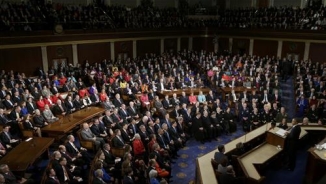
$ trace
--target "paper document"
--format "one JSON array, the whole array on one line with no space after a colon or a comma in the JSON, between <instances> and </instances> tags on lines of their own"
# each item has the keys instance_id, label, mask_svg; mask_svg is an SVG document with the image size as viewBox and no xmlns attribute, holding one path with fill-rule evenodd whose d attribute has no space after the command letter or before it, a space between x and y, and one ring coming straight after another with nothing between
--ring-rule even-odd
<instances>
[{"instance_id":1,"label":"paper document","mask_svg":"<svg viewBox=\"0 0 326 184\"><path fill-rule=\"evenodd\" d=\"M324 149L326 149L326 143L325 143L320 146Z\"/></svg>"},{"instance_id":2,"label":"paper document","mask_svg":"<svg viewBox=\"0 0 326 184\"><path fill-rule=\"evenodd\" d=\"M279 135L283 137L284 137L287 131L283 129L280 129L274 133L278 135Z\"/></svg>"},{"instance_id":3,"label":"paper document","mask_svg":"<svg viewBox=\"0 0 326 184\"><path fill-rule=\"evenodd\" d=\"M33 139L34 138L29 138L25 140L27 142Z\"/></svg>"}]
</instances>

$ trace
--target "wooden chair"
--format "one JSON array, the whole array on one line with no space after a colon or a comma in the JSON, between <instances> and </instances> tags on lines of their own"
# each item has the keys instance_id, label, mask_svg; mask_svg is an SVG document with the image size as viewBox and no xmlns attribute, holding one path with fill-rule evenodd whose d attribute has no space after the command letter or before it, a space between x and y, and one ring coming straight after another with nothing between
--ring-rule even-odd
<instances>
[{"instance_id":1,"label":"wooden chair","mask_svg":"<svg viewBox=\"0 0 326 184\"><path fill-rule=\"evenodd\" d=\"M95 146L93 141L85 140L82 138L81 133L81 129L77 131L77 135L80 142L80 145L85 148L89 150L95 150Z\"/></svg>"},{"instance_id":2,"label":"wooden chair","mask_svg":"<svg viewBox=\"0 0 326 184\"><path fill-rule=\"evenodd\" d=\"M29 130L25 129L22 122L18 122L18 124L24 138L33 137L34 135L34 131L33 130Z\"/></svg>"}]
</instances>

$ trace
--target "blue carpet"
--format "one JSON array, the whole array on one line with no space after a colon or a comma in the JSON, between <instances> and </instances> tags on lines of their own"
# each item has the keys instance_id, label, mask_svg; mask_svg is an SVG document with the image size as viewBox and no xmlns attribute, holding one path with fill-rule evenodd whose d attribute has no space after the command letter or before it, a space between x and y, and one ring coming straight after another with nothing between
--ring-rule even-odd
<instances>
[{"instance_id":1,"label":"blue carpet","mask_svg":"<svg viewBox=\"0 0 326 184\"><path fill-rule=\"evenodd\" d=\"M172 170L173 182L170 184L187 184L195 179L196 162L196 158L202 156L207 153L217 149L218 145L227 143L243 135L244 133L241 126L236 126L238 127L237 131L230 136L223 135L218 138L218 141L207 142L203 144L192 139L188 141L186 146L177 153L181 156L180 157L176 162L175 164L172 164Z\"/></svg>"}]
</instances>

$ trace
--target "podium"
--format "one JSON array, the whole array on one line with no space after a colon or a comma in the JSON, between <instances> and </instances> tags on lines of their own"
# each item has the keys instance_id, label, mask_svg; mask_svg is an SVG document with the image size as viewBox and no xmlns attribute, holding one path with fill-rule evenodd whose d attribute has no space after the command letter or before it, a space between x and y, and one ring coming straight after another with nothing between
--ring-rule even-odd
<instances>
[{"instance_id":1,"label":"podium","mask_svg":"<svg viewBox=\"0 0 326 184\"><path fill-rule=\"evenodd\" d=\"M278 130L274 131L276 130L269 130L271 131L267 131L266 140L267 143L278 147L279 146L283 149L285 145L285 138L286 138L285 136L281 136L275 133Z\"/></svg>"}]
</instances>

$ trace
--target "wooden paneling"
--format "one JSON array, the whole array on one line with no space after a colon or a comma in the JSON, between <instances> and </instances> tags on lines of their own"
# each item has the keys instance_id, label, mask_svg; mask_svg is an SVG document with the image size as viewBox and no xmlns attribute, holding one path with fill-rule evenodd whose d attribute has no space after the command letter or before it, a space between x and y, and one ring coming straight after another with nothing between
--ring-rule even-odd
<instances>
[{"instance_id":1,"label":"wooden paneling","mask_svg":"<svg viewBox=\"0 0 326 184\"><path fill-rule=\"evenodd\" d=\"M172 50L173 53L176 53L177 49L177 40L176 38L172 38L170 39L164 39L164 52L169 52L169 54Z\"/></svg>"},{"instance_id":2,"label":"wooden paneling","mask_svg":"<svg viewBox=\"0 0 326 184\"><path fill-rule=\"evenodd\" d=\"M213 52L214 50L213 37L194 37L193 40L193 47L192 47L194 51L198 51L205 50L209 52Z\"/></svg>"},{"instance_id":3,"label":"wooden paneling","mask_svg":"<svg viewBox=\"0 0 326 184\"><path fill-rule=\"evenodd\" d=\"M65 64L72 63L73 63L72 45L62 45L58 46L48 46L47 48L47 52L49 67L53 66L53 60L56 59L66 59L66 61L69 62Z\"/></svg>"},{"instance_id":4,"label":"wooden paneling","mask_svg":"<svg viewBox=\"0 0 326 184\"><path fill-rule=\"evenodd\" d=\"M258 0L257 3L257 7L260 8L265 8L269 7L269 0Z\"/></svg>"},{"instance_id":5,"label":"wooden paneling","mask_svg":"<svg viewBox=\"0 0 326 184\"><path fill-rule=\"evenodd\" d=\"M326 62L325 57L326 59L326 43L322 44L324 43L311 43L310 46L310 50L309 57L312 61L313 62L325 63Z\"/></svg>"},{"instance_id":6,"label":"wooden paneling","mask_svg":"<svg viewBox=\"0 0 326 184\"><path fill-rule=\"evenodd\" d=\"M229 38L226 38L222 37L224 38L219 38L218 41L219 52L221 52L221 53L225 51L228 51L229 49Z\"/></svg>"},{"instance_id":7,"label":"wooden paneling","mask_svg":"<svg viewBox=\"0 0 326 184\"><path fill-rule=\"evenodd\" d=\"M299 56L299 60L303 58L305 46L305 43L303 42L291 42L285 41L284 43L283 41L282 52L282 58L287 57L287 54L294 54Z\"/></svg>"},{"instance_id":8,"label":"wooden paneling","mask_svg":"<svg viewBox=\"0 0 326 184\"><path fill-rule=\"evenodd\" d=\"M189 38L185 37L181 38L181 45L180 49L183 51L184 49L188 50L189 46Z\"/></svg>"},{"instance_id":9,"label":"wooden paneling","mask_svg":"<svg viewBox=\"0 0 326 184\"><path fill-rule=\"evenodd\" d=\"M249 50L250 40L248 39L233 39L232 49L232 53L235 54L241 54L239 55L247 54L247 55L249 54Z\"/></svg>"},{"instance_id":10,"label":"wooden paneling","mask_svg":"<svg viewBox=\"0 0 326 184\"><path fill-rule=\"evenodd\" d=\"M115 53L115 57L117 58L119 54L127 54L127 56L132 58L133 57L132 53L133 55L133 45L132 41L124 41L122 42L115 42L114 45Z\"/></svg>"},{"instance_id":11,"label":"wooden paneling","mask_svg":"<svg viewBox=\"0 0 326 184\"><path fill-rule=\"evenodd\" d=\"M141 56L141 57L145 55L145 53L155 53L156 55L160 54L160 41L159 39L155 39L153 40L141 40L137 41L137 56Z\"/></svg>"},{"instance_id":12,"label":"wooden paneling","mask_svg":"<svg viewBox=\"0 0 326 184\"><path fill-rule=\"evenodd\" d=\"M254 40L253 55L260 56L267 56L265 55L271 56L275 56L277 55L278 43L277 41L263 40Z\"/></svg>"},{"instance_id":13,"label":"wooden paneling","mask_svg":"<svg viewBox=\"0 0 326 184\"><path fill-rule=\"evenodd\" d=\"M28 76L33 76L38 67L43 67L42 61L41 48L39 47L34 47L30 48L26 48L6 49L0 49L0 68L6 70L4 71L8 71L12 70L15 72L23 72Z\"/></svg>"},{"instance_id":14,"label":"wooden paneling","mask_svg":"<svg viewBox=\"0 0 326 184\"><path fill-rule=\"evenodd\" d=\"M78 61L81 65L82 64L86 61L84 60L88 60L90 64L93 63L97 62L98 63L105 59L109 60L110 58L110 43L98 43L94 44L81 44L77 46L78 48Z\"/></svg>"}]
</instances>

